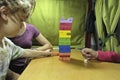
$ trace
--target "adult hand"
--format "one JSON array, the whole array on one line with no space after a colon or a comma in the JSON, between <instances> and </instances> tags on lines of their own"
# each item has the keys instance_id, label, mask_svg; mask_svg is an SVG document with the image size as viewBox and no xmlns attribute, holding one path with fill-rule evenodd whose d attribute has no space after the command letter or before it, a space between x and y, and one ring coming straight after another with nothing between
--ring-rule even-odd
<instances>
[{"instance_id":1,"label":"adult hand","mask_svg":"<svg viewBox=\"0 0 120 80\"><path fill-rule=\"evenodd\" d=\"M82 48L82 54L85 59L96 59L98 55L98 52L92 49L88 48L84 48L83 50Z\"/></svg>"}]
</instances>

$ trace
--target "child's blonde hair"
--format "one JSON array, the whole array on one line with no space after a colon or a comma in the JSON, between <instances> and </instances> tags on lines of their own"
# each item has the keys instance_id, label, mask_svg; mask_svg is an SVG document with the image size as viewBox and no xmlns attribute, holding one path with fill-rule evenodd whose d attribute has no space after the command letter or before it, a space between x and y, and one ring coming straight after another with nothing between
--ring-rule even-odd
<instances>
[{"instance_id":1,"label":"child's blonde hair","mask_svg":"<svg viewBox=\"0 0 120 80\"><path fill-rule=\"evenodd\" d=\"M3 6L7 6L10 10L12 13L17 12L15 11L22 10L26 15L27 13L29 17L30 13L31 15L35 7L35 0L0 0L0 7Z\"/></svg>"}]
</instances>

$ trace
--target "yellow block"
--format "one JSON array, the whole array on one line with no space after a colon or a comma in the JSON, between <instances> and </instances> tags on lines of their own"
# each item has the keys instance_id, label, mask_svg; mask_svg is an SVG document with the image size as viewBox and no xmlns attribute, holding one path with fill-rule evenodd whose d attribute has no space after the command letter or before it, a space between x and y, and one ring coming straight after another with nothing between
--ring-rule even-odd
<instances>
[{"instance_id":1,"label":"yellow block","mask_svg":"<svg viewBox=\"0 0 120 80\"><path fill-rule=\"evenodd\" d=\"M71 31L69 30L59 30L59 38L71 38Z\"/></svg>"}]
</instances>

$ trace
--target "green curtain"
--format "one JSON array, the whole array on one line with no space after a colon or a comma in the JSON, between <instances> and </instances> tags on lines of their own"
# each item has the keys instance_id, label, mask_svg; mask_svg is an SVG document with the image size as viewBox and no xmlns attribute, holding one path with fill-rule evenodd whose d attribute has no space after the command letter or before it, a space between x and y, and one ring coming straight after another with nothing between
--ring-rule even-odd
<instances>
[{"instance_id":1,"label":"green curtain","mask_svg":"<svg viewBox=\"0 0 120 80\"><path fill-rule=\"evenodd\" d=\"M85 26L86 17L87 9L88 5L87 0L36 0L36 7L33 13L33 14L28 21L30 23L34 24L40 31L52 44L56 46L58 45L59 29L60 22L60 18L62 18L62 17L66 19L70 17L73 17L73 21L71 35L71 45L74 46L84 47L85 43L85 38L84 40L85 34L84 30Z\"/></svg>"},{"instance_id":2,"label":"green curtain","mask_svg":"<svg viewBox=\"0 0 120 80\"><path fill-rule=\"evenodd\" d=\"M120 53L120 46L118 46L118 44L115 34L114 36L114 32L116 28L118 21L120 17L120 0L96 0L95 10L96 16L96 22L98 34L98 36L102 43L101 48L102 46L102 50L107 51L105 50L109 50L113 51L118 52ZM105 31L106 29L106 33ZM107 36L106 34L107 32Z\"/></svg>"}]
</instances>

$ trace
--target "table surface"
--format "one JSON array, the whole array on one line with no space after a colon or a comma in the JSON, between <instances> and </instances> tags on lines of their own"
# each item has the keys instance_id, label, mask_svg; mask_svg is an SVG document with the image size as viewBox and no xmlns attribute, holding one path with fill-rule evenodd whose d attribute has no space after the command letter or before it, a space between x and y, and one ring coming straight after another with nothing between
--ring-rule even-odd
<instances>
[{"instance_id":1,"label":"table surface","mask_svg":"<svg viewBox=\"0 0 120 80\"><path fill-rule=\"evenodd\" d=\"M103 62L95 60L91 61L89 61L87 65L86 63L85 65L84 60L81 54L80 50L75 49L71 51L71 60L69 61L62 61L58 59L59 57L57 56L42 58L32 60L28 66L25 70L21 75L18 80L120 80L120 65L119 63Z\"/></svg>"}]
</instances>

